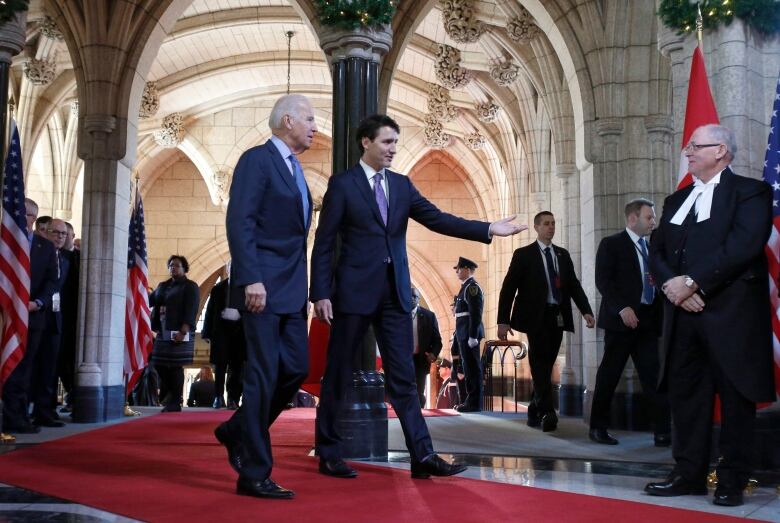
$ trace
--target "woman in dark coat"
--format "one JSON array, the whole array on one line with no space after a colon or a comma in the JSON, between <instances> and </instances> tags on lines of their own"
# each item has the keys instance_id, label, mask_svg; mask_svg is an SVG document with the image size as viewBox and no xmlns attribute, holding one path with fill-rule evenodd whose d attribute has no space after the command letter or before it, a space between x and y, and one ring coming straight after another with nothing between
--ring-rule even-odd
<instances>
[{"instance_id":1,"label":"woman in dark coat","mask_svg":"<svg viewBox=\"0 0 780 523\"><path fill-rule=\"evenodd\" d=\"M183 367L192 363L194 355L194 333L199 302L199 287L185 276L190 267L184 256L174 255L168 259L168 267L171 278L159 284L149 297L150 306L154 307L152 314L152 329L157 333L150 361L154 366L160 378L160 396L164 405L163 412L181 412L183 397L184 375Z\"/></svg>"}]
</instances>

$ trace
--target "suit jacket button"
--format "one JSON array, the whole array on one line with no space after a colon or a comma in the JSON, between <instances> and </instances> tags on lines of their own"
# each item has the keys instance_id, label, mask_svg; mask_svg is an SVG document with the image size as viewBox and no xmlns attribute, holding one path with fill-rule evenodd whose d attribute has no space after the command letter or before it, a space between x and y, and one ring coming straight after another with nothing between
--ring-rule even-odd
<instances>
[{"instance_id":1,"label":"suit jacket button","mask_svg":"<svg viewBox=\"0 0 780 523\"><path fill-rule=\"evenodd\" d=\"M678 250L676 248L674 251L674 254L678 254Z\"/></svg>"}]
</instances>

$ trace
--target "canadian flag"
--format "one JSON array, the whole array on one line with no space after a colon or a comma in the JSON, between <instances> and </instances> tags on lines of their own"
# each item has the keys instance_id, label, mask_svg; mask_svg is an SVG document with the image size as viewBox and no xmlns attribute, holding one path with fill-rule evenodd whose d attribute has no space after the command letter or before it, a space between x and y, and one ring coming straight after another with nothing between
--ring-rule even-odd
<instances>
[{"instance_id":1,"label":"canadian flag","mask_svg":"<svg viewBox=\"0 0 780 523\"><path fill-rule=\"evenodd\" d=\"M691 67L682 142L681 147L681 154L677 190L693 183L692 175L688 171L688 161L683 149L689 142L692 134L698 127L709 124L719 124L719 119L712 96L707 76L703 55L699 46L694 49Z\"/></svg>"}]
</instances>

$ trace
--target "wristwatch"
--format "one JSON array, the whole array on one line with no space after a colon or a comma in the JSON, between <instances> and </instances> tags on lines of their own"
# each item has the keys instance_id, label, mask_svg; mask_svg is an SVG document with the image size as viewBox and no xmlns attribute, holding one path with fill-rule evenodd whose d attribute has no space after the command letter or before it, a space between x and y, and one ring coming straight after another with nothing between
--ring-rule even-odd
<instances>
[{"instance_id":1,"label":"wristwatch","mask_svg":"<svg viewBox=\"0 0 780 523\"><path fill-rule=\"evenodd\" d=\"M693 279L689 276L686 275L685 278L684 282L685 286L691 289L693 289L695 285L695 283Z\"/></svg>"}]
</instances>

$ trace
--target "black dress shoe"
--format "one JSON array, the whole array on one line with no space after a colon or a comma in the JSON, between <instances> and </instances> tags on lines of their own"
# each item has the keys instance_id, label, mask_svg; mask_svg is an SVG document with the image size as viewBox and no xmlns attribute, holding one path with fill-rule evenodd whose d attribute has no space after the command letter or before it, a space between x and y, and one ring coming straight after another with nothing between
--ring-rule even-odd
<instances>
[{"instance_id":1,"label":"black dress shoe","mask_svg":"<svg viewBox=\"0 0 780 523\"><path fill-rule=\"evenodd\" d=\"M275 483L270 477L263 480L250 480L239 477L237 484L237 494L264 498L285 499L290 499L294 497L294 492L284 488Z\"/></svg>"},{"instance_id":2,"label":"black dress shoe","mask_svg":"<svg viewBox=\"0 0 780 523\"><path fill-rule=\"evenodd\" d=\"M224 398L221 396L216 396L213 401L212 408L217 409L225 408L226 406Z\"/></svg>"},{"instance_id":3,"label":"black dress shoe","mask_svg":"<svg viewBox=\"0 0 780 523\"><path fill-rule=\"evenodd\" d=\"M333 460L320 459L319 464L319 472L326 475L339 478L355 478L358 474L357 470L351 467L342 459L331 459Z\"/></svg>"},{"instance_id":4,"label":"black dress shoe","mask_svg":"<svg viewBox=\"0 0 780 523\"><path fill-rule=\"evenodd\" d=\"M713 503L716 505L733 507L734 506L739 506L743 505L743 496L741 492L737 491L721 489L716 489L714 494Z\"/></svg>"},{"instance_id":5,"label":"black dress shoe","mask_svg":"<svg viewBox=\"0 0 780 523\"><path fill-rule=\"evenodd\" d=\"M227 449L229 463L233 470L239 474L243 465L242 447L240 442L231 438L229 431L226 424L222 423L214 430L215 438Z\"/></svg>"},{"instance_id":6,"label":"black dress shoe","mask_svg":"<svg viewBox=\"0 0 780 523\"><path fill-rule=\"evenodd\" d=\"M65 423L61 421L52 419L34 419L33 422L34 425L39 427L60 428L65 426Z\"/></svg>"},{"instance_id":7,"label":"black dress shoe","mask_svg":"<svg viewBox=\"0 0 780 523\"><path fill-rule=\"evenodd\" d=\"M411 472L412 478L419 479L426 479L432 476L450 476L458 474L466 470L467 466L460 464L450 464L435 453L427 459L421 462L416 461L412 461L411 466Z\"/></svg>"},{"instance_id":8,"label":"black dress shoe","mask_svg":"<svg viewBox=\"0 0 780 523\"><path fill-rule=\"evenodd\" d=\"M536 428L541 426L541 418L537 416L533 416L529 415L526 422L527 426L531 427Z\"/></svg>"},{"instance_id":9,"label":"black dress shoe","mask_svg":"<svg viewBox=\"0 0 780 523\"><path fill-rule=\"evenodd\" d=\"M657 447L671 447L671 433L658 433L654 435L654 445Z\"/></svg>"},{"instance_id":10,"label":"black dress shoe","mask_svg":"<svg viewBox=\"0 0 780 523\"><path fill-rule=\"evenodd\" d=\"M17 434L34 434L40 432L40 427L33 424L29 422L25 422L20 424L14 425L3 425L3 431L5 432Z\"/></svg>"},{"instance_id":11,"label":"black dress shoe","mask_svg":"<svg viewBox=\"0 0 780 523\"><path fill-rule=\"evenodd\" d=\"M665 481L661 482L649 483L645 486L644 491L651 495L669 497L687 495L703 495L707 493L707 489L704 481L700 482L692 482L686 479L682 476L678 474L671 474Z\"/></svg>"},{"instance_id":12,"label":"black dress shoe","mask_svg":"<svg viewBox=\"0 0 780 523\"><path fill-rule=\"evenodd\" d=\"M612 445L616 445L619 443L606 429L600 428L591 428L589 431L589 439L597 443L601 444Z\"/></svg>"},{"instance_id":13,"label":"black dress shoe","mask_svg":"<svg viewBox=\"0 0 780 523\"><path fill-rule=\"evenodd\" d=\"M170 405L165 405L161 411L161 412L165 413L166 412L181 412L183 407L179 404L168 404Z\"/></svg>"},{"instance_id":14,"label":"black dress shoe","mask_svg":"<svg viewBox=\"0 0 780 523\"><path fill-rule=\"evenodd\" d=\"M551 412L544 415L541 420L541 425L543 432L550 432L556 430L558 422L558 418L555 412Z\"/></svg>"}]
</instances>

